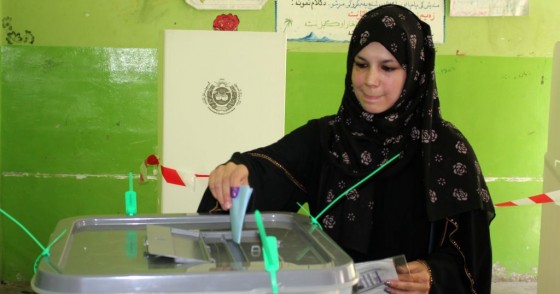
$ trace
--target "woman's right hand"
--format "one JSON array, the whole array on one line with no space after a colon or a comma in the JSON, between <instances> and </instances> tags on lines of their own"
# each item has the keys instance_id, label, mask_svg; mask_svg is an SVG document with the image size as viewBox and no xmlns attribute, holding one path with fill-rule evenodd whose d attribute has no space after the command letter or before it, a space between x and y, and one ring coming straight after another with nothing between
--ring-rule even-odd
<instances>
[{"instance_id":1,"label":"woman's right hand","mask_svg":"<svg viewBox=\"0 0 560 294\"><path fill-rule=\"evenodd\" d=\"M208 185L211 192L215 199L219 202L222 209L228 211L231 206L231 188L237 188L243 185L249 185L249 179L248 181L249 173L248 168L242 164L236 164L232 162L228 162L228 163L218 166L210 173Z\"/></svg>"}]
</instances>

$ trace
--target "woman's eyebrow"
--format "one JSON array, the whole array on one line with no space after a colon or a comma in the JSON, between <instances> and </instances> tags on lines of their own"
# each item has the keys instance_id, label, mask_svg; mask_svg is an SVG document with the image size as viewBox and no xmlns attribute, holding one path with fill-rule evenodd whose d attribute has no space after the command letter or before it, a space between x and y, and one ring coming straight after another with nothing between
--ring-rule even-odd
<instances>
[{"instance_id":1,"label":"woman's eyebrow","mask_svg":"<svg viewBox=\"0 0 560 294\"><path fill-rule=\"evenodd\" d=\"M390 63L398 63L398 61L394 58L385 58L387 59L383 59L382 58L381 63L385 64Z\"/></svg>"},{"instance_id":2,"label":"woman's eyebrow","mask_svg":"<svg viewBox=\"0 0 560 294\"><path fill-rule=\"evenodd\" d=\"M356 59L354 60L358 59L362 61L368 61L366 59L358 55L356 55L354 59Z\"/></svg>"},{"instance_id":3,"label":"woman's eyebrow","mask_svg":"<svg viewBox=\"0 0 560 294\"><path fill-rule=\"evenodd\" d=\"M384 64L393 63L398 63L398 62L395 58L391 57L387 57L387 58L381 60L380 63ZM363 57L358 54L357 54L354 59L359 59L361 61L367 61L369 60Z\"/></svg>"}]
</instances>

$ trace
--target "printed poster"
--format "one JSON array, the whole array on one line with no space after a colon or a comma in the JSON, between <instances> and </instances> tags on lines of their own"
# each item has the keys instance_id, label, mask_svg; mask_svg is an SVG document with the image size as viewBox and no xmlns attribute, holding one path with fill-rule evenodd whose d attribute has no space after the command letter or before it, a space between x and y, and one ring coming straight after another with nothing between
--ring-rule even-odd
<instances>
[{"instance_id":1,"label":"printed poster","mask_svg":"<svg viewBox=\"0 0 560 294\"><path fill-rule=\"evenodd\" d=\"M406 0L383 1L337 0L285 0L277 2L277 31L286 33L289 41L314 42L348 42L354 28L361 17L370 10L379 6L387 4L398 4L406 7L415 13L425 22L431 26L434 43L443 43L444 39L445 11L445 0L404 1Z\"/></svg>"}]
</instances>

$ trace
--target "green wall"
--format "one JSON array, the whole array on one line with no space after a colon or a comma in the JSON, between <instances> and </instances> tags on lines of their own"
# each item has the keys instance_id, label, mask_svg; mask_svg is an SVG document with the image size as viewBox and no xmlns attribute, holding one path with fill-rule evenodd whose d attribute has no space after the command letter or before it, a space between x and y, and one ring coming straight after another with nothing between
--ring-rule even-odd
<instances>
[{"instance_id":1,"label":"green wall","mask_svg":"<svg viewBox=\"0 0 560 294\"><path fill-rule=\"evenodd\" d=\"M0 207L10 213L30 229L44 245L60 218L79 215L123 214L123 194L127 187L126 175L130 171L137 172L146 155L158 152L158 106L160 97L162 29L194 29L209 30L216 15L232 11L197 11L180 0L9 0L1 1L0 14L12 27L3 26L1 56L0 119ZM438 45L437 72L443 115L463 131L476 149L495 202L517 199L542 192L543 157L546 147L552 47L555 41L560 40L560 5L554 0L530 1L530 17L446 18L446 43ZM336 112L342 92L346 44L289 43L287 61L286 131L291 130L312 118ZM495 278L535 279L537 266L540 222L540 206L500 208L491 228L494 248ZM3 216L0 220L0 278L4 280L30 280L35 259L41 252L28 236ZM274 2L270 0L261 11L233 11L241 20L239 31L274 31ZM159 212L158 181L134 186L138 193L139 214L151 214Z\"/></svg>"}]
</instances>

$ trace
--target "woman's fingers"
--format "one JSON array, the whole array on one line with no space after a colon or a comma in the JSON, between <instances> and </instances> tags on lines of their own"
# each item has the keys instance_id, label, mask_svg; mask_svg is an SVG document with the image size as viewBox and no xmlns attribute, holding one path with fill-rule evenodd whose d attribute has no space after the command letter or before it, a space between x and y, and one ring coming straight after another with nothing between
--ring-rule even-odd
<instances>
[{"instance_id":1,"label":"woman's fingers","mask_svg":"<svg viewBox=\"0 0 560 294\"><path fill-rule=\"evenodd\" d=\"M429 293L430 288L430 284L431 278L429 270L426 265L420 262L415 261L408 263L409 274L399 274L399 280L391 280L386 283L387 286L386 291L388 293L393 293L397 294L402 293Z\"/></svg>"},{"instance_id":2,"label":"woman's fingers","mask_svg":"<svg viewBox=\"0 0 560 294\"><path fill-rule=\"evenodd\" d=\"M237 188L242 185L248 185L248 170L245 165L240 165L231 162L219 166L210 173L209 180L209 187L214 197L220 204L223 210L229 210L231 206L231 194L232 188Z\"/></svg>"}]
</instances>

